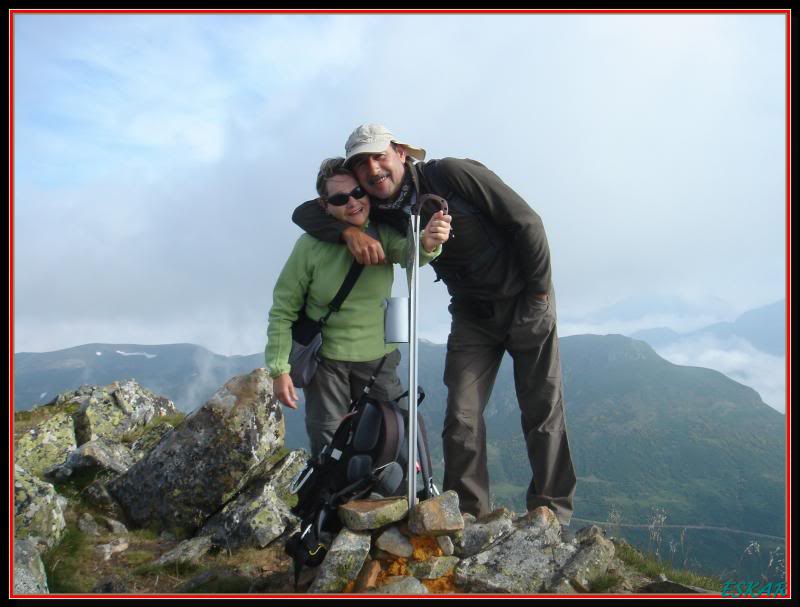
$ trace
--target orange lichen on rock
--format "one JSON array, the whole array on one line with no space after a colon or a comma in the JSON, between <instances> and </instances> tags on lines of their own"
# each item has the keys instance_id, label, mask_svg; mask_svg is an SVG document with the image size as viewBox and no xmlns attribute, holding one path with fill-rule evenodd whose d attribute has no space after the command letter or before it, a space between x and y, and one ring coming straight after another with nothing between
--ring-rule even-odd
<instances>
[{"instance_id":1,"label":"orange lichen on rock","mask_svg":"<svg viewBox=\"0 0 800 607\"><path fill-rule=\"evenodd\" d=\"M403 558L399 558L385 563L385 567L378 573L375 583L378 587L384 584L386 578L397 576L405 576L409 575L407 567L407 560Z\"/></svg>"},{"instance_id":2,"label":"orange lichen on rock","mask_svg":"<svg viewBox=\"0 0 800 607\"><path fill-rule=\"evenodd\" d=\"M416 561L424 561L432 557L442 556L444 554L435 537L429 536L411 536L410 541L413 548L412 559Z\"/></svg>"},{"instance_id":3,"label":"orange lichen on rock","mask_svg":"<svg viewBox=\"0 0 800 607\"><path fill-rule=\"evenodd\" d=\"M429 580L424 579L420 581L428 590L431 594L443 594L458 593L459 591L455 584L455 572L451 572L437 579Z\"/></svg>"},{"instance_id":4,"label":"orange lichen on rock","mask_svg":"<svg viewBox=\"0 0 800 607\"><path fill-rule=\"evenodd\" d=\"M403 558L398 558L397 560L390 562L385 570L386 577L393 576L399 576L408 575L407 560Z\"/></svg>"}]
</instances>

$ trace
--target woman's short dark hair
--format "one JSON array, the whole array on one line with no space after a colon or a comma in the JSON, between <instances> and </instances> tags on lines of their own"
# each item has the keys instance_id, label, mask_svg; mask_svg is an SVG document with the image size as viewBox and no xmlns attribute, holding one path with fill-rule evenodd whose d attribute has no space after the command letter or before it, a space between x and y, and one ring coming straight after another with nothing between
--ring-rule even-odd
<instances>
[{"instance_id":1,"label":"woman's short dark hair","mask_svg":"<svg viewBox=\"0 0 800 607\"><path fill-rule=\"evenodd\" d=\"M327 180L336 175L347 175L355 178L353 172L344 167L345 159L341 157L327 158L321 163L318 174L316 184L316 188L318 193L323 200L327 197L327 191L326 186Z\"/></svg>"}]
</instances>

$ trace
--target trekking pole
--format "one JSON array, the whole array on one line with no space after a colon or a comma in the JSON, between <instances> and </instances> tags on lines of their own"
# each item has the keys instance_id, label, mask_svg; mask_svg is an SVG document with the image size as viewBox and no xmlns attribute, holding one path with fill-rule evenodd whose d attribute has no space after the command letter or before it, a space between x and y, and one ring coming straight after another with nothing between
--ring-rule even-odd
<instances>
[{"instance_id":1,"label":"trekking pole","mask_svg":"<svg viewBox=\"0 0 800 607\"><path fill-rule=\"evenodd\" d=\"M415 506L416 494L416 461L417 439L417 387L418 383L417 372L417 323L418 301L418 260L420 241L420 209L412 207L411 222L413 241L413 255L411 265L411 275L409 283L409 343L408 434L408 448L407 495L409 510Z\"/></svg>"},{"instance_id":2,"label":"trekking pole","mask_svg":"<svg viewBox=\"0 0 800 607\"><path fill-rule=\"evenodd\" d=\"M441 197L429 194L424 194L411 206L411 226L413 238L412 257L410 264L411 272L409 283L409 372L408 405L408 476L407 496L409 509L414 507L416 502L417 420L418 390L418 350L417 327L419 280L420 224L422 207L428 202L433 202L438 205L439 209L447 213L447 202Z\"/></svg>"}]
</instances>

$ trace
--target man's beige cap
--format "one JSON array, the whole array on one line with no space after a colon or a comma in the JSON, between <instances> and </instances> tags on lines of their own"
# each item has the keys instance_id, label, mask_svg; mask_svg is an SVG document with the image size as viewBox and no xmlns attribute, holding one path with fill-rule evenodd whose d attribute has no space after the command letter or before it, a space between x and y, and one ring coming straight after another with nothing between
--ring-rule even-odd
<instances>
[{"instance_id":1,"label":"man's beige cap","mask_svg":"<svg viewBox=\"0 0 800 607\"><path fill-rule=\"evenodd\" d=\"M385 126L377 124L363 124L356 128L350 135L345 145L346 158L345 165L354 157L360 154L372 154L384 152L391 143L395 143L404 147L406 154L420 161L424 160L426 152L423 148L419 148L397 140L394 136Z\"/></svg>"}]
</instances>

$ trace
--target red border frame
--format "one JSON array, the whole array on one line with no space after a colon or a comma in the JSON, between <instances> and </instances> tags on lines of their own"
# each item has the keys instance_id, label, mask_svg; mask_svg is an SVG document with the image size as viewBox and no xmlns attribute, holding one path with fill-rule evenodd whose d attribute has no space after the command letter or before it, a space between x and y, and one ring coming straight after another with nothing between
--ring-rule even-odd
<instances>
[{"instance_id":1,"label":"red border frame","mask_svg":"<svg viewBox=\"0 0 800 607\"><path fill-rule=\"evenodd\" d=\"M786 30L787 51L786 56L786 127L787 131L786 148L786 289L787 296L786 319L787 334L786 339L786 390L787 394L785 411L786 419L786 444L787 448L786 467L786 555L787 595L791 598L791 467L791 333L791 199L791 78L791 10L787 11Z\"/></svg>"},{"instance_id":2,"label":"red border frame","mask_svg":"<svg viewBox=\"0 0 800 607\"><path fill-rule=\"evenodd\" d=\"M786 16L786 285L786 422L786 579L787 597L791 597L791 329L791 9L697 9L495 9L205 9L9 9L9 263L9 404L9 465L10 469L9 506L10 527L9 544L9 598L244 598L259 599L264 597L306 599L313 597L348 597L356 600L380 598L384 595L308 595L304 594L236 595L219 594L209 595L77 595L14 595L13 590L13 510L14 485L13 438L14 333L13 318L13 254L14 250L13 231L14 122L13 85L14 50L13 46L14 18L15 14L231 14L246 13L269 14L610 14L782 14ZM612 597L616 599L669 598L700 599L714 598L722 595L604 595L594 594L572 595L425 595L431 598L487 598L506 599L523 597L530 598L588 598ZM397 595L397 598L419 598L415 595Z\"/></svg>"}]
</instances>

